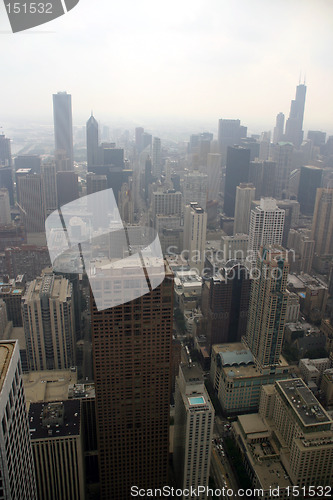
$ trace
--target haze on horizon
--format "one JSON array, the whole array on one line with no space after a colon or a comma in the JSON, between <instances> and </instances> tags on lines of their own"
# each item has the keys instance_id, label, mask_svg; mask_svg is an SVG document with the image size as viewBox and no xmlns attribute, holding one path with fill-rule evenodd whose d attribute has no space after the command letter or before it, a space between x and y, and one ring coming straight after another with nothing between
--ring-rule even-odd
<instances>
[{"instance_id":1,"label":"haze on horizon","mask_svg":"<svg viewBox=\"0 0 333 500\"><path fill-rule=\"evenodd\" d=\"M288 117L290 107L301 72L301 83L306 75L307 92L303 130L318 129L333 134L333 101L331 95L333 84L333 64L331 53L333 42L333 5L330 0L287 1L241 0L236 3L214 0L171 1L163 4L151 0L115 2L99 0L97 4L88 0L81 0L72 11L56 20L32 30L16 34L11 34L3 3L0 4L0 37L2 49L2 81L0 124L5 130L8 122L24 121L52 123L52 94L62 89L72 94L74 125L83 125L93 109L96 119L114 123L118 120L149 127L149 123L193 123L216 127L218 118L238 118L252 131L273 130L276 115L281 111Z\"/></svg>"}]
</instances>

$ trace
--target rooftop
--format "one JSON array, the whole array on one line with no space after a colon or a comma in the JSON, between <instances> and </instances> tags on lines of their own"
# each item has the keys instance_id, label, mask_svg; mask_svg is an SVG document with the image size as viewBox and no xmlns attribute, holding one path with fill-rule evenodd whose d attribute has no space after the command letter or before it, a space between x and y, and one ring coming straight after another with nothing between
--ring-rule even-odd
<instances>
[{"instance_id":1,"label":"rooftop","mask_svg":"<svg viewBox=\"0 0 333 500\"><path fill-rule=\"evenodd\" d=\"M64 437L69 436L80 436L80 400L70 400L56 403L31 403L29 411L29 422L31 439L47 439Z\"/></svg>"},{"instance_id":2,"label":"rooftop","mask_svg":"<svg viewBox=\"0 0 333 500\"><path fill-rule=\"evenodd\" d=\"M15 347L15 343L13 342L0 342L0 393L1 393L5 379L6 379L7 373L11 358L13 352Z\"/></svg>"},{"instance_id":3,"label":"rooftop","mask_svg":"<svg viewBox=\"0 0 333 500\"><path fill-rule=\"evenodd\" d=\"M34 371L23 375L23 380L26 398L27 403L47 402L61 400L67 400L69 396L69 388L77 383L77 372L69 370L49 370L45 371Z\"/></svg>"},{"instance_id":4,"label":"rooftop","mask_svg":"<svg viewBox=\"0 0 333 500\"><path fill-rule=\"evenodd\" d=\"M301 379L290 379L282 381L276 381L277 386L284 395L288 402L290 407L302 422L304 426L309 426L327 424L333 424L333 422L315 397L312 392Z\"/></svg>"}]
</instances>

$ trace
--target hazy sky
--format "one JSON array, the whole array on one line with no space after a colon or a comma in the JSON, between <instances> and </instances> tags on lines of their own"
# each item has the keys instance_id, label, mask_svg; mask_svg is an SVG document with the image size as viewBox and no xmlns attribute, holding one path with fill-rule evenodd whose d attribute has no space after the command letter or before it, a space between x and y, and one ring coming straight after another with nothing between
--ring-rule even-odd
<instances>
[{"instance_id":1,"label":"hazy sky","mask_svg":"<svg viewBox=\"0 0 333 500\"><path fill-rule=\"evenodd\" d=\"M19 119L37 121L41 118L52 123L52 94L60 90L72 93L74 125L84 124L92 108L97 119L114 123L118 120L127 120L146 126L156 121L177 123L193 120L204 129L211 123L216 127L218 118L238 118L253 131L272 129L278 112L289 114L290 102L294 96L300 73L306 73L307 92L304 129L321 129L333 134L333 2L329 0L170 0L164 2L154 0L80 0L79 4L65 16L32 30L16 34L11 34L3 3L0 4L1 79L0 106L0 124L6 129L6 123Z\"/></svg>"}]
</instances>

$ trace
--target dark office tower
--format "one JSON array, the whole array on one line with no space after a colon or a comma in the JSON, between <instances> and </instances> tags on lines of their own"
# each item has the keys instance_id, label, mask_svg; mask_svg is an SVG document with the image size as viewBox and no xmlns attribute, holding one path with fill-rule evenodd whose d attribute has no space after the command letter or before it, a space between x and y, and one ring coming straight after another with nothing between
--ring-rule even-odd
<instances>
[{"instance_id":1,"label":"dark office tower","mask_svg":"<svg viewBox=\"0 0 333 500\"><path fill-rule=\"evenodd\" d=\"M107 176L105 175L98 175L91 172L88 172L86 177L87 187L87 195L89 195L97 192L102 191L108 188L107 180Z\"/></svg>"},{"instance_id":2,"label":"dark office tower","mask_svg":"<svg viewBox=\"0 0 333 500\"><path fill-rule=\"evenodd\" d=\"M74 172L57 172L56 179L57 183L57 187L58 207L62 207L61 206L77 199L79 195L78 174Z\"/></svg>"},{"instance_id":3,"label":"dark office tower","mask_svg":"<svg viewBox=\"0 0 333 500\"><path fill-rule=\"evenodd\" d=\"M151 147L152 145L152 135L148 133L145 132L142 137L142 146L143 150L149 146Z\"/></svg>"},{"instance_id":4,"label":"dark office tower","mask_svg":"<svg viewBox=\"0 0 333 500\"><path fill-rule=\"evenodd\" d=\"M222 155L222 161L225 166L226 162L227 147L230 146L239 145L241 139L247 137L247 127L241 126L240 124L240 120L226 119L220 119L218 126L218 138L219 150Z\"/></svg>"},{"instance_id":5,"label":"dark office tower","mask_svg":"<svg viewBox=\"0 0 333 500\"><path fill-rule=\"evenodd\" d=\"M319 168L312 166L302 166L301 169L299 185L298 194L298 200L300 204L300 210L303 215L307 215L312 216L314 211L316 196L317 188L321 188L323 170Z\"/></svg>"},{"instance_id":6,"label":"dark office tower","mask_svg":"<svg viewBox=\"0 0 333 500\"><path fill-rule=\"evenodd\" d=\"M305 84L299 84L296 89L296 96L295 100L292 100L291 105L289 117L286 123L285 140L291 142L298 149L302 143L303 139L303 122L305 102L306 92L306 88Z\"/></svg>"},{"instance_id":7,"label":"dark office tower","mask_svg":"<svg viewBox=\"0 0 333 500\"><path fill-rule=\"evenodd\" d=\"M288 295L286 290L289 267L287 255L287 251L282 246L269 246L268 248L262 247L260 254L257 259L256 266L256 270L257 276L252 283L248 316L248 323L246 335L246 342L252 353L256 359L260 368L263 369L278 365L281 353L288 300Z\"/></svg>"},{"instance_id":8,"label":"dark office tower","mask_svg":"<svg viewBox=\"0 0 333 500\"><path fill-rule=\"evenodd\" d=\"M285 115L281 112L277 115L276 120L276 124L274 128L273 135L273 143L275 144L283 140L284 127Z\"/></svg>"},{"instance_id":9,"label":"dark office tower","mask_svg":"<svg viewBox=\"0 0 333 500\"><path fill-rule=\"evenodd\" d=\"M18 204L21 212L22 217L27 233L40 233L45 231L45 221L46 215L44 193L41 175L30 173L30 169L21 169L16 172L17 176L17 191L19 196L19 200Z\"/></svg>"},{"instance_id":10,"label":"dark office tower","mask_svg":"<svg viewBox=\"0 0 333 500\"><path fill-rule=\"evenodd\" d=\"M114 143L102 143L99 148L99 160L97 165L109 166L113 169L124 169L124 150L120 148L116 148Z\"/></svg>"},{"instance_id":11,"label":"dark office tower","mask_svg":"<svg viewBox=\"0 0 333 500\"><path fill-rule=\"evenodd\" d=\"M87 167L89 172L91 166L98 164L98 123L92 114L86 124L86 133L87 155Z\"/></svg>"},{"instance_id":12,"label":"dark office tower","mask_svg":"<svg viewBox=\"0 0 333 500\"><path fill-rule=\"evenodd\" d=\"M9 166L13 165L12 164L11 152L10 139L6 138L4 134L0 134L0 165Z\"/></svg>"},{"instance_id":13,"label":"dark office tower","mask_svg":"<svg viewBox=\"0 0 333 500\"><path fill-rule=\"evenodd\" d=\"M138 154L139 153L143 150L143 140L144 128L142 127L136 127L135 130L135 143Z\"/></svg>"},{"instance_id":14,"label":"dark office tower","mask_svg":"<svg viewBox=\"0 0 333 500\"><path fill-rule=\"evenodd\" d=\"M240 144L239 145L244 148L250 150L250 161L254 161L257 158L259 158L260 144L257 140L251 137L247 138L244 138L240 140Z\"/></svg>"},{"instance_id":15,"label":"dark office tower","mask_svg":"<svg viewBox=\"0 0 333 500\"><path fill-rule=\"evenodd\" d=\"M14 197L14 187L13 176L12 167L10 166L4 166L0 165L0 188L6 188L8 191L9 195L10 205L13 206L15 202Z\"/></svg>"},{"instance_id":16,"label":"dark office tower","mask_svg":"<svg viewBox=\"0 0 333 500\"><path fill-rule=\"evenodd\" d=\"M326 140L326 133L321 131L308 131L307 138L308 139L312 141L314 146L319 147L324 145Z\"/></svg>"},{"instance_id":17,"label":"dark office tower","mask_svg":"<svg viewBox=\"0 0 333 500\"><path fill-rule=\"evenodd\" d=\"M136 485L142 488L156 488L168 484L169 436L169 401L171 372L170 367L173 315L173 287L172 274L167 267L166 277L161 285L137 299L99 312L92 300L91 313L92 336L96 398L96 412L101 492L101 500L129 500L131 496L131 486ZM127 280L124 278L130 269L104 270L101 276L101 290L115 290L122 294L122 286L133 286L136 281L136 265ZM150 277L154 273L153 264L148 273ZM95 272L99 272L97 262Z\"/></svg>"},{"instance_id":18,"label":"dark office tower","mask_svg":"<svg viewBox=\"0 0 333 500\"><path fill-rule=\"evenodd\" d=\"M250 155L250 150L242 148L238 146L230 147L230 145L227 149L226 176L225 181L224 204L224 211L227 216L234 217L236 193L236 188L239 184L248 182Z\"/></svg>"},{"instance_id":19,"label":"dark office tower","mask_svg":"<svg viewBox=\"0 0 333 500\"><path fill-rule=\"evenodd\" d=\"M28 155L18 155L15 159L14 161L15 165L15 170L28 168L32 170L32 173L38 173L39 175L41 168L41 157L38 155L30 154L32 155L26 154Z\"/></svg>"},{"instance_id":20,"label":"dark office tower","mask_svg":"<svg viewBox=\"0 0 333 500\"><path fill-rule=\"evenodd\" d=\"M208 321L207 335L210 348L214 344L233 342L240 342L241 338L246 332L248 311L251 286L251 280L249 275L249 271L235 260L231 260L226 266L220 269L218 273L209 280L204 283L203 298L206 302L206 308L204 314Z\"/></svg>"},{"instance_id":21,"label":"dark office tower","mask_svg":"<svg viewBox=\"0 0 333 500\"><path fill-rule=\"evenodd\" d=\"M55 150L60 150L65 151L70 164L70 169L73 170L73 141L72 118L72 110L71 95L66 92L59 92L53 95L54 130L55 142Z\"/></svg>"}]
</instances>

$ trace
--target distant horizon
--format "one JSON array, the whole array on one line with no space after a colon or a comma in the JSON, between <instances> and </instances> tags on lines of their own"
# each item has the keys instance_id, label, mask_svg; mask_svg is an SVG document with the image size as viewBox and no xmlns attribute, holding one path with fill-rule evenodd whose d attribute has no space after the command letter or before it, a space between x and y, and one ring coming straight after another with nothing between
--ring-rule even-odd
<instances>
[{"instance_id":1,"label":"distant horizon","mask_svg":"<svg viewBox=\"0 0 333 500\"><path fill-rule=\"evenodd\" d=\"M72 95L73 124L83 127L92 109L97 120L118 126L124 123L143 126L149 130L157 130L173 124L193 131L216 130L218 118L239 118L252 134L274 129L276 115L281 111L288 119L291 101L295 98L296 86L305 80L307 87L303 130L322 130L333 135L333 66L331 54L333 43L333 3L329 0L280 1L240 0L237 4L215 0L171 0L166 4L157 4L152 0L136 3L126 0L116 3L100 0L97 7L88 0L80 0L77 6L67 14L38 28L15 34L11 33L4 5L0 2L0 30L3 75L0 102L0 126L7 130L13 122L52 123L52 94L65 90Z\"/></svg>"}]
</instances>

